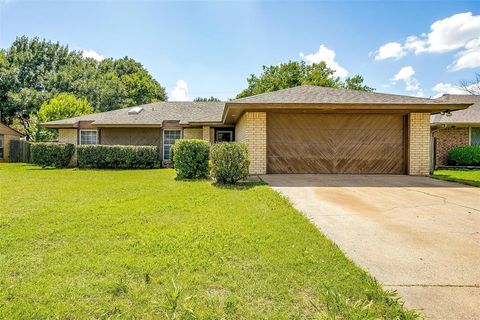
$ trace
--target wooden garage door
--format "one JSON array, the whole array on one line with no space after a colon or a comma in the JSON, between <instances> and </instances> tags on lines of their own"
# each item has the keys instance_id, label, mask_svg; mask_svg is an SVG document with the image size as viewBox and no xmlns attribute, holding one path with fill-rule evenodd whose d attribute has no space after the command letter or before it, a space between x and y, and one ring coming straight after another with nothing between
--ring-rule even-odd
<instances>
[{"instance_id":1,"label":"wooden garage door","mask_svg":"<svg viewBox=\"0 0 480 320\"><path fill-rule=\"evenodd\" d=\"M394 114L330 114L308 113L297 114L272 112L267 115L267 169L269 173L324 173L379 174L405 174L405 153L404 120L402 115Z\"/></svg>"}]
</instances>

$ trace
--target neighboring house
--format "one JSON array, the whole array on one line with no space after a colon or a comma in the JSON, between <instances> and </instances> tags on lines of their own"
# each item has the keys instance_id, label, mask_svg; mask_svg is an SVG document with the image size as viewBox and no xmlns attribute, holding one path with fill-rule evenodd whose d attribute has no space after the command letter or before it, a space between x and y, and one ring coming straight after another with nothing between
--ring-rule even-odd
<instances>
[{"instance_id":1,"label":"neighboring house","mask_svg":"<svg viewBox=\"0 0 480 320\"><path fill-rule=\"evenodd\" d=\"M251 162L250 174L283 173L328 173L428 175L430 170L430 114L467 108L470 104L445 102L433 99L311 86L301 86L225 102L161 102L45 123L44 127L59 129L59 141L77 144L102 144L159 145L164 160L170 160L170 148L176 139L185 138L205 139L211 142L228 141L238 141L246 143L249 149Z\"/></svg>"},{"instance_id":2,"label":"neighboring house","mask_svg":"<svg viewBox=\"0 0 480 320\"><path fill-rule=\"evenodd\" d=\"M17 131L0 122L0 161L8 161L9 157L10 143L11 140L19 140L23 135Z\"/></svg>"},{"instance_id":3,"label":"neighboring house","mask_svg":"<svg viewBox=\"0 0 480 320\"><path fill-rule=\"evenodd\" d=\"M433 141L433 162L434 167L447 165L447 154L452 148L463 145L480 145L480 95L452 95L446 94L436 100L446 103L465 103L474 104L464 110L455 111L448 115L437 114L431 116L431 126Z\"/></svg>"}]
</instances>

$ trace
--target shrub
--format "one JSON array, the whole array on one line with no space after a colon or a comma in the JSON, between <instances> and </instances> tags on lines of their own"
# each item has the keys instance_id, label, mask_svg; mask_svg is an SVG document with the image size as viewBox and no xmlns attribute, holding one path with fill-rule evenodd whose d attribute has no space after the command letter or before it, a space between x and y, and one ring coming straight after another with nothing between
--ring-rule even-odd
<instances>
[{"instance_id":1,"label":"shrub","mask_svg":"<svg viewBox=\"0 0 480 320\"><path fill-rule=\"evenodd\" d=\"M177 173L177 178L188 179L203 179L208 178L209 172L209 156L210 146L209 141L193 139L182 139L176 141L172 149L173 153L173 158L174 167Z\"/></svg>"},{"instance_id":2,"label":"shrub","mask_svg":"<svg viewBox=\"0 0 480 320\"><path fill-rule=\"evenodd\" d=\"M480 166L480 146L460 146L452 149L448 152L448 163L451 165L466 166L470 165L471 166Z\"/></svg>"},{"instance_id":3,"label":"shrub","mask_svg":"<svg viewBox=\"0 0 480 320\"><path fill-rule=\"evenodd\" d=\"M67 167L69 164L75 149L75 147L73 144L59 143L50 143L32 143L30 148L31 156L32 163L33 163L42 167L53 167L60 168Z\"/></svg>"},{"instance_id":4,"label":"shrub","mask_svg":"<svg viewBox=\"0 0 480 320\"><path fill-rule=\"evenodd\" d=\"M248 150L245 144L233 142L228 142L226 143L222 143L216 144L211 147L210 157L211 161L211 175L217 183L224 184L233 184L240 180L244 179L248 176L249 170L249 163L250 165Z\"/></svg>"},{"instance_id":5,"label":"shrub","mask_svg":"<svg viewBox=\"0 0 480 320\"><path fill-rule=\"evenodd\" d=\"M77 146L77 155L79 168L119 169L134 169L155 168L160 166L159 148L156 146L128 146L90 145Z\"/></svg>"}]
</instances>

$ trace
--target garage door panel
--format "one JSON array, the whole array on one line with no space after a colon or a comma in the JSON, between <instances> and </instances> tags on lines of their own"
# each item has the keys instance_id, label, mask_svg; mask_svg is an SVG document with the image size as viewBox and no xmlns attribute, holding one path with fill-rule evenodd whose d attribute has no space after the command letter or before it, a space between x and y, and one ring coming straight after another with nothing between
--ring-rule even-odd
<instances>
[{"instance_id":1,"label":"garage door panel","mask_svg":"<svg viewBox=\"0 0 480 320\"><path fill-rule=\"evenodd\" d=\"M368 173L388 173L403 174L405 169L404 152L404 124L402 115L382 114L299 114L277 113L272 112L267 115L267 135L268 139L267 156L267 165L269 173L351 173L355 174Z\"/></svg>"}]
</instances>

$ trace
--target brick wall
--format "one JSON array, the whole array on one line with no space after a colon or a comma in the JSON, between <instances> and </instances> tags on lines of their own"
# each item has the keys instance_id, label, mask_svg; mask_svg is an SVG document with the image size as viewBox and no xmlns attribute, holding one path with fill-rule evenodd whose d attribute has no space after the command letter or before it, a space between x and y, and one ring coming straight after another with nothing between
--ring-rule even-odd
<instances>
[{"instance_id":1,"label":"brick wall","mask_svg":"<svg viewBox=\"0 0 480 320\"><path fill-rule=\"evenodd\" d=\"M457 127L452 127L448 128L444 128L436 130L433 134L435 138L436 142L436 146L435 165L447 165L447 157L448 153L452 148L463 145L469 145L469 127L463 127L459 128Z\"/></svg>"},{"instance_id":2,"label":"brick wall","mask_svg":"<svg viewBox=\"0 0 480 320\"><path fill-rule=\"evenodd\" d=\"M248 147L250 155L250 169L249 167L250 174L266 174L266 112L246 112L236 124L235 131L236 141L245 143Z\"/></svg>"},{"instance_id":3,"label":"brick wall","mask_svg":"<svg viewBox=\"0 0 480 320\"><path fill-rule=\"evenodd\" d=\"M428 175L430 172L430 113L410 113L409 118L409 175Z\"/></svg>"},{"instance_id":4,"label":"brick wall","mask_svg":"<svg viewBox=\"0 0 480 320\"><path fill-rule=\"evenodd\" d=\"M212 128L209 126L203 126L203 139L209 141L210 143L214 143L214 128Z\"/></svg>"},{"instance_id":5,"label":"brick wall","mask_svg":"<svg viewBox=\"0 0 480 320\"><path fill-rule=\"evenodd\" d=\"M64 143L69 143L77 145L78 140L77 139L77 129L59 129L58 132L58 141Z\"/></svg>"},{"instance_id":6,"label":"brick wall","mask_svg":"<svg viewBox=\"0 0 480 320\"><path fill-rule=\"evenodd\" d=\"M184 128L183 131L183 139L203 139L203 129L201 128Z\"/></svg>"}]
</instances>

